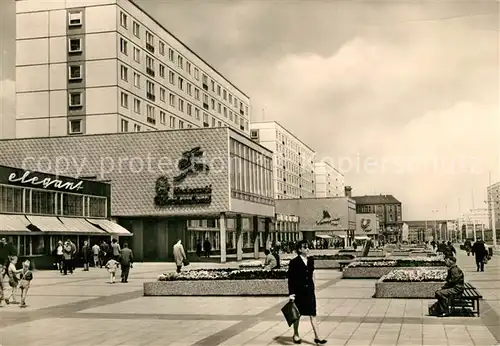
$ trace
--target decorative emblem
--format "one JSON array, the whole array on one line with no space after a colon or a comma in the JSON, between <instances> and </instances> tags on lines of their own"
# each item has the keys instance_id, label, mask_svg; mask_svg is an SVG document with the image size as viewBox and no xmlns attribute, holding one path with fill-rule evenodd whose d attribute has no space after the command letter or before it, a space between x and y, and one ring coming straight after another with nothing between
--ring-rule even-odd
<instances>
[{"instance_id":1,"label":"decorative emblem","mask_svg":"<svg viewBox=\"0 0 500 346\"><path fill-rule=\"evenodd\" d=\"M371 223L371 220L369 219L363 219L365 218L361 219L361 227L363 230L363 231L367 232L367 233L371 231L371 227L370 229L369 227Z\"/></svg>"},{"instance_id":2,"label":"decorative emblem","mask_svg":"<svg viewBox=\"0 0 500 346\"><path fill-rule=\"evenodd\" d=\"M332 218L328 211L327 210L323 210L323 216L321 220L316 222L317 225L321 225L328 224L335 226L338 226L340 221L340 217L338 217Z\"/></svg>"},{"instance_id":3,"label":"decorative emblem","mask_svg":"<svg viewBox=\"0 0 500 346\"><path fill-rule=\"evenodd\" d=\"M174 177L174 183L179 183L183 181L188 175L202 173L200 172L208 173L210 169L209 166L201 162L200 162L202 157L204 153L201 149L201 147L196 147L192 149L183 153L181 158L178 162L178 169L182 172L178 176Z\"/></svg>"}]
</instances>

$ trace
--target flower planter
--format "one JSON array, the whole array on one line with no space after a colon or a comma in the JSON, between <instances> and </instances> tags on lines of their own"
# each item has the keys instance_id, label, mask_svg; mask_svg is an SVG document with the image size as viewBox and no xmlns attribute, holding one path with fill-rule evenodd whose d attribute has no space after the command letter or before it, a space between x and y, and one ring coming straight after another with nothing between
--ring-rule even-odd
<instances>
[{"instance_id":1,"label":"flower planter","mask_svg":"<svg viewBox=\"0 0 500 346\"><path fill-rule=\"evenodd\" d=\"M339 269L340 267L340 262L343 262L352 261L352 259L350 260L315 260L314 266L315 264L315 269Z\"/></svg>"},{"instance_id":2,"label":"flower planter","mask_svg":"<svg viewBox=\"0 0 500 346\"><path fill-rule=\"evenodd\" d=\"M384 282L380 280L376 283L374 298L406 298L429 299L435 299L435 292L443 286L445 282L439 281L417 282Z\"/></svg>"},{"instance_id":3,"label":"flower planter","mask_svg":"<svg viewBox=\"0 0 500 346\"><path fill-rule=\"evenodd\" d=\"M378 279L387 274L396 268L392 266L378 267L351 267L347 266L342 273L342 279Z\"/></svg>"},{"instance_id":4,"label":"flower planter","mask_svg":"<svg viewBox=\"0 0 500 346\"><path fill-rule=\"evenodd\" d=\"M288 281L285 279L276 279L272 280L193 280L144 282L144 296L288 296Z\"/></svg>"}]
</instances>

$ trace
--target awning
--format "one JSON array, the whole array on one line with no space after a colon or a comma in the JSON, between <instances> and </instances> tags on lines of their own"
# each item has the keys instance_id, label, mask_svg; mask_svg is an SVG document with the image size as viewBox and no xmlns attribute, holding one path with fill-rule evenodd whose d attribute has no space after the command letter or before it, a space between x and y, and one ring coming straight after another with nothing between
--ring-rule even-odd
<instances>
[{"instance_id":1,"label":"awning","mask_svg":"<svg viewBox=\"0 0 500 346\"><path fill-rule=\"evenodd\" d=\"M332 239L332 237L328 235L316 235L316 237L324 239Z\"/></svg>"},{"instance_id":2,"label":"awning","mask_svg":"<svg viewBox=\"0 0 500 346\"><path fill-rule=\"evenodd\" d=\"M41 216L27 215L26 217L32 225L39 229L43 232L52 233L72 233L71 230L66 227L57 217L53 216Z\"/></svg>"},{"instance_id":3,"label":"awning","mask_svg":"<svg viewBox=\"0 0 500 346\"><path fill-rule=\"evenodd\" d=\"M17 233L30 233L30 230L26 227L30 225L30 223L24 215L20 215L0 214L0 232Z\"/></svg>"},{"instance_id":4,"label":"awning","mask_svg":"<svg viewBox=\"0 0 500 346\"><path fill-rule=\"evenodd\" d=\"M74 233L90 235L106 235L106 232L100 229L87 221L83 218L73 218L59 217L65 227L69 229L71 233Z\"/></svg>"},{"instance_id":5,"label":"awning","mask_svg":"<svg viewBox=\"0 0 500 346\"><path fill-rule=\"evenodd\" d=\"M355 236L354 238L357 240L366 240L371 239L367 236Z\"/></svg>"},{"instance_id":6,"label":"awning","mask_svg":"<svg viewBox=\"0 0 500 346\"><path fill-rule=\"evenodd\" d=\"M127 229L116 223L105 219L85 219L89 222L101 228L107 232L114 235L121 236L131 236L134 235L127 230Z\"/></svg>"}]
</instances>

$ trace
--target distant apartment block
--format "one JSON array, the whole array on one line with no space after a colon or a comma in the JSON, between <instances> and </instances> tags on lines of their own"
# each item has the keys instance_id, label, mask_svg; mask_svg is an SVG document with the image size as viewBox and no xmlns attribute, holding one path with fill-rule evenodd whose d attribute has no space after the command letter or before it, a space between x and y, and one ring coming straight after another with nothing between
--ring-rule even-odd
<instances>
[{"instance_id":1,"label":"distant apartment block","mask_svg":"<svg viewBox=\"0 0 500 346\"><path fill-rule=\"evenodd\" d=\"M308 146L295 136L288 130L275 121L267 121L263 122L252 122L250 125L250 138L273 151L273 167L274 190L275 199L307 198L311 198L315 197L314 150Z\"/></svg>"},{"instance_id":2,"label":"distant apartment block","mask_svg":"<svg viewBox=\"0 0 500 346\"><path fill-rule=\"evenodd\" d=\"M316 197L320 198L333 197L345 197L345 182L344 175L338 170L326 161L320 161L314 163L315 177L315 189Z\"/></svg>"},{"instance_id":3,"label":"distant apartment block","mask_svg":"<svg viewBox=\"0 0 500 346\"><path fill-rule=\"evenodd\" d=\"M495 228L498 229L500 228L500 182L491 185L487 187L488 205L488 210L489 228L491 229L493 228L492 221L492 216L494 211L495 219Z\"/></svg>"},{"instance_id":4,"label":"distant apartment block","mask_svg":"<svg viewBox=\"0 0 500 346\"><path fill-rule=\"evenodd\" d=\"M250 100L248 96L173 35L160 23L131 0L91 0L53 1L21 0L16 2L17 31L16 36L16 76L17 80L16 93L17 102L16 137L39 137L191 128L228 126L245 135L249 135Z\"/></svg>"}]
</instances>

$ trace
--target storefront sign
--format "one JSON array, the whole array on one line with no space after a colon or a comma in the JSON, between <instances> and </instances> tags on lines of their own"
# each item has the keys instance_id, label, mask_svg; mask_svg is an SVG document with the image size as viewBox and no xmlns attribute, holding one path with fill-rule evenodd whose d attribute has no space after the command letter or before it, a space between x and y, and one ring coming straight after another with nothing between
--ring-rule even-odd
<instances>
[{"instance_id":1,"label":"storefront sign","mask_svg":"<svg viewBox=\"0 0 500 346\"><path fill-rule=\"evenodd\" d=\"M323 215L322 219L316 222L317 225L323 225L327 224L335 226L338 226L340 222L340 217L336 217L332 218L327 210L323 210Z\"/></svg>"},{"instance_id":2,"label":"storefront sign","mask_svg":"<svg viewBox=\"0 0 500 346\"><path fill-rule=\"evenodd\" d=\"M10 173L8 180L9 182L14 183L30 185L34 187L42 187L45 189L50 188L63 190L70 191L79 191L83 189L83 181L73 182L60 180L60 179L45 178L41 178L37 176L33 172L29 171L25 171L22 177L15 173Z\"/></svg>"},{"instance_id":3,"label":"storefront sign","mask_svg":"<svg viewBox=\"0 0 500 346\"><path fill-rule=\"evenodd\" d=\"M212 202L212 186L210 185L204 187L186 188L174 187L171 195L170 192L172 187L167 176L161 176L157 179L155 187L156 195L154 199L155 205L159 207L178 205L186 205L209 204ZM206 164L200 162L203 154L200 147L196 147L183 153L181 158L178 163L178 167L181 173L173 178L173 184L177 185L183 182L190 175L195 175L201 173L208 173L210 169Z\"/></svg>"},{"instance_id":4,"label":"storefront sign","mask_svg":"<svg viewBox=\"0 0 500 346\"><path fill-rule=\"evenodd\" d=\"M378 234L379 223L376 213L362 214L356 214L356 235L373 235Z\"/></svg>"}]
</instances>

